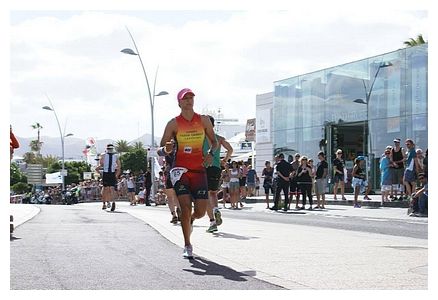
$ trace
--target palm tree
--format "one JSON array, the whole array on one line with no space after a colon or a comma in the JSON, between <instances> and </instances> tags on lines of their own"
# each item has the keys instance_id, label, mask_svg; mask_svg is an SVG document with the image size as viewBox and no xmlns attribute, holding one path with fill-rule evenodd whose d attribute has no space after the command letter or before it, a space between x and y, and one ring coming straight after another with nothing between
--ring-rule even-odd
<instances>
[{"instance_id":1,"label":"palm tree","mask_svg":"<svg viewBox=\"0 0 438 300\"><path fill-rule=\"evenodd\" d=\"M41 124L37 122L34 124L30 126L34 129L37 129L37 140L35 141L31 141L30 147L31 147L32 151L33 151L37 152L37 156L40 156L40 149L41 151L42 142L40 142L40 129L44 128L40 125ZM33 147L35 148L32 149L32 147ZM33 143L36 142L36 144Z\"/></svg>"},{"instance_id":2,"label":"palm tree","mask_svg":"<svg viewBox=\"0 0 438 300\"><path fill-rule=\"evenodd\" d=\"M136 149L144 149L144 144L140 141L138 141L134 143L133 148Z\"/></svg>"},{"instance_id":3,"label":"palm tree","mask_svg":"<svg viewBox=\"0 0 438 300\"><path fill-rule=\"evenodd\" d=\"M427 41L425 41L422 35L423 34L419 34L416 39L410 38L410 40L404 42L404 45L407 47L411 47L427 43Z\"/></svg>"},{"instance_id":4,"label":"palm tree","mask_svg":"<svg viewBox=\"0 0 438 300\"><path fill-rule=\"evenodd\" d=\"M41 145L42 143L38 142L38 140L32 140L29 145L31 149L31 151L35 152L37 157L41 156L40 155Z\"/></svg>"},{"instance_id":5,"label":"palm tree","mask_svg":"<svg viewBox=\"0 0 438 300\"><path fill-rule=\"evenodd\" d=\"M129 152L130 148L129 143L125 140L119 140L117 141L115 146L116 152L121 153L125 152Z\"/></svg>"}]
</instances>

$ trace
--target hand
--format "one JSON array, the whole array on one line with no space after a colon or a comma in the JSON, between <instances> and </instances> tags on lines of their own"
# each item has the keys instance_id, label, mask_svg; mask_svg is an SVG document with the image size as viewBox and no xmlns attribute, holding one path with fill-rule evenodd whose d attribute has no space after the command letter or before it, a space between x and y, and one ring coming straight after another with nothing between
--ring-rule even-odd
<instances>
[{"instance_id":1,"label":"hand","mask_svg":"<svg viewBox=\"0 0 438 300\"><path fill-rule=\"evenodd\" d=\"M172 140L167 142L166 141L164 148L165 146L165 152L167 153L171 153L173 151L174 145L174 141Z\"/></svg>"},{"instance_id":2,"label":"hand","mask_svg":"<svg viewBox=\"0 0 438 300\"><path fill-rule=\"evenodd\" d=\"M203 164L205 167L208 167L212 165L213 158L212 154L209 153L205 156Z\"/></svg>"}]
</instances>

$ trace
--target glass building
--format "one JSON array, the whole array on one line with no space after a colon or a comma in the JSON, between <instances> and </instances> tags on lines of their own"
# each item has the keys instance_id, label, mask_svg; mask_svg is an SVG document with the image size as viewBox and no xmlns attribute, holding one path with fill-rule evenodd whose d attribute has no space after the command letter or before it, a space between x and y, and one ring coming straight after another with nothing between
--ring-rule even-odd
<instances>
[{"instance_id":1,"label":"glass building","mask_svg":"<svg viewBox=\"0 0 438 300\"><path fill-rule=\"evenodd\" d=\"M282 152L289 156L297 152L314 158L317 163L317 153L322 150L326 153L330 168L336 149L342 149L347 168L352 169L354 158L360 155L366 155L370 179L373 188L380 188L379 160L387 145L393 145L394 138L400 138L405 149L404 140L408 138L412 139L418 147L424 150L428 147L427 109L428 105L428 44L411 47L314 72L274 82L273 117L272 127L274 154Z\"/></svg>"}]
</instances>

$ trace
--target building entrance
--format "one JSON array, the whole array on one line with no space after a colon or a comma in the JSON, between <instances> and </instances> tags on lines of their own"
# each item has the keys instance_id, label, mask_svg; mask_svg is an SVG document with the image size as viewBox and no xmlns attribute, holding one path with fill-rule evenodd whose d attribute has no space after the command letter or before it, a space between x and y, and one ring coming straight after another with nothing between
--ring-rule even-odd
<instances>
[{"instance_id":1,"label":"building entrance","mask_svg":"<svg viewBox=\"0 0 438 300\"><path fill-rule=\"evenodd\" d=\"M333 161L335 158L335 153L337 149L341 149L343 152L343 158L345 161L345 165L347 169L348 181L345 186L347 192L352 192L351 183L351 175L354 164L354 159L358 156L367 155L367 130L368 126L367 122L355 122L353 123L345 123L327 124L325 130L327 144L326 145L327 156L329 165L330 174L333 175Z\"/></svg>"}]
</instances>

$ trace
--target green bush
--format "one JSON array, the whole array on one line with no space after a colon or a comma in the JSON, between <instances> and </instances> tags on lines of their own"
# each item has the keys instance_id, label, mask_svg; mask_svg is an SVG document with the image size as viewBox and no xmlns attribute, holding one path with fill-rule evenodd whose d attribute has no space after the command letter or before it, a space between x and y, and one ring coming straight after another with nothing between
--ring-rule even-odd
<instances>
[{"instance_id":1,"label":"green bush","mask_svg":"<svg viewBox=\"0 0 438 300\"><path fill-rule=\"evenodd\" d=\"M22 182L17 182L19 183L15 183L11 188L13 192L14 191L17 194L21 194L29 192L31 190L32 186L26 183Z\"/></svg>"}]
</instances>

